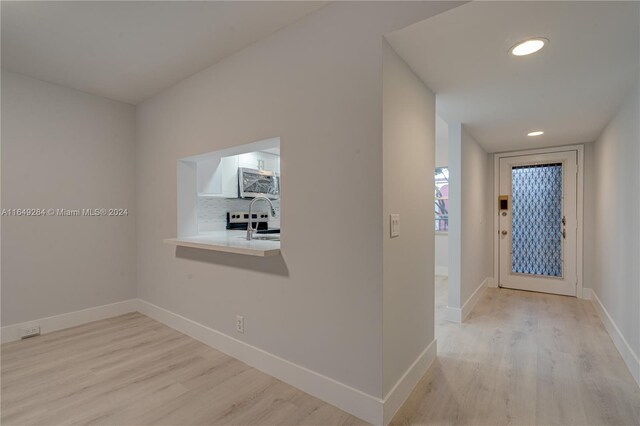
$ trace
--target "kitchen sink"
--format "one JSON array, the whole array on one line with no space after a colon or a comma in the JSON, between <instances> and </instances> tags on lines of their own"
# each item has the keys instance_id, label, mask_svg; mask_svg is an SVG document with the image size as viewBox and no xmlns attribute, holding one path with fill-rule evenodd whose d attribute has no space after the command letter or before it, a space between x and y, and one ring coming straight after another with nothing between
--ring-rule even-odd
<instances>
[{"instance_id":1,"label":"kitchen sink","mask_svg":"<svg viewBox=\"0 0 640 426\"><path fill-rule=\"evenodd\" d=\"M253 236L252 240L261 240L276 241L280 241L280 235L278 234L272 234L270 235L257 235Z\"/></svg>"},{"instance_id":2,"label":"kitchen sink","mask_svg":"<svg viewBox=\"0 0 640 426\"><path fill-rule=\"evenodd\" d=\"M280 234L254 234L252 240L269 241L280 241ZM240 236L239 236L235 238L246 240L246 236L244 235Z\"/></svg>"}]
</instances>

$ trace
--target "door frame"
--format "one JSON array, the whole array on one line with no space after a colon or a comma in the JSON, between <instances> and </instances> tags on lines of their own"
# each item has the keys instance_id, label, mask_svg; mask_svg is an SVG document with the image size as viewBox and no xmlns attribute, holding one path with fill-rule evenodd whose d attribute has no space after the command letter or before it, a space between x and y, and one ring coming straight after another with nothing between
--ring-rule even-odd
<instances>
[{"instance_id":1,"label":"door frame","mask_svg":"<svg viewBox=\"0 0 640 426\"><path fill-rule=\"evenodd\" d=\"M577 191L576 195L577 205L577 214L576 257L577 267L576 274L577 280L576 297L584 299L583 288L583 241L584 237L583 232L584 208L584 144L563 146L528 150L503 152L494 154L494 195L492 200L494 216L494 281L494 286L499 287L499 222L498 197L500 193L499 181L500 175L500 159L517 156L572 151L577 151Z\"/></svg>"}]
</instances>

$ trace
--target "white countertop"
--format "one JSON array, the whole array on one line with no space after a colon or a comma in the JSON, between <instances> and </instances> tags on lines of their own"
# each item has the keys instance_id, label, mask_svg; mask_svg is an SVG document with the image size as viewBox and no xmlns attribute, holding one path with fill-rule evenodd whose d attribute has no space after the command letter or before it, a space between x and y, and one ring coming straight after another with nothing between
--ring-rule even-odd
<instances>
[{"instance_id":1,"label":"white countertop","mask_svg":"<svg viewBox=\"0 0 640 426\"><path fill-rule=\"evenodd\" d=\"M226 230L222 231L215 231L195 236L165 239L165 243L179 246L203 249L207 250L265 257L274 256L280 254L280 241L260 240L246 240L246 231L242 230Z\"/></svg>"}]
</instances>

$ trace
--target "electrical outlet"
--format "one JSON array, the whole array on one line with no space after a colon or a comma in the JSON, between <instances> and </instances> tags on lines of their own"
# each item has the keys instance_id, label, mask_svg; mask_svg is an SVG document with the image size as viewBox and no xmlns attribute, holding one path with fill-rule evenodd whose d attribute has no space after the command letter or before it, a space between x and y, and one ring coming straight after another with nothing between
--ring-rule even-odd
<instances>
[{"instance_id":1,"label":"electrical outlet","mask_svg":"<svg viewBox=\"0 0 640 426\"><path fill-rule=\"evenodd\" d=\"M398 237L400 234L400 215L398 214L391 214L390 217L390 236L393 237Z\"/></svg>"},{"instance_id":2,"label":"electrical outlet","mask_svg":"<svg viewBox=\"0 0 640 426\"><path fill-rule=\"evenodd\" d=\"M236 331L240 333L244 333L244 317L239 315L237 315L236 318Z\"/></svg>"},{"instance_id":3,"label":"electrical outlet","mask_svg":"<svg viewBox=\"0 0 640 426\"><path fill-rule=\"evenodd\" d=\"M40 326L37 324L33 325L31 325L21 329L21 339L23 339L40 335Z\"/></svg>"}]
</instances>

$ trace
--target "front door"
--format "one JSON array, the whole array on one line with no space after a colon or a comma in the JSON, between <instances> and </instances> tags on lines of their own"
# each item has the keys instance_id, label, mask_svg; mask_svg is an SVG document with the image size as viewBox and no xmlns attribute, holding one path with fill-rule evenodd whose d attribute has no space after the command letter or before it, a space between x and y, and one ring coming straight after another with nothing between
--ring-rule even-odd
<instances>
[{"instance_id":1,"label":"front door","mask_svg":"<svg viewBox=\"0 0 640 426\"><path fill-rule=\"evenodd\" d=\"M577 281L577 151L567 151L500 158L499 186L502 199L499 211L499 286L508 288L575 296Z\"/></svg>"}]
</instances>

